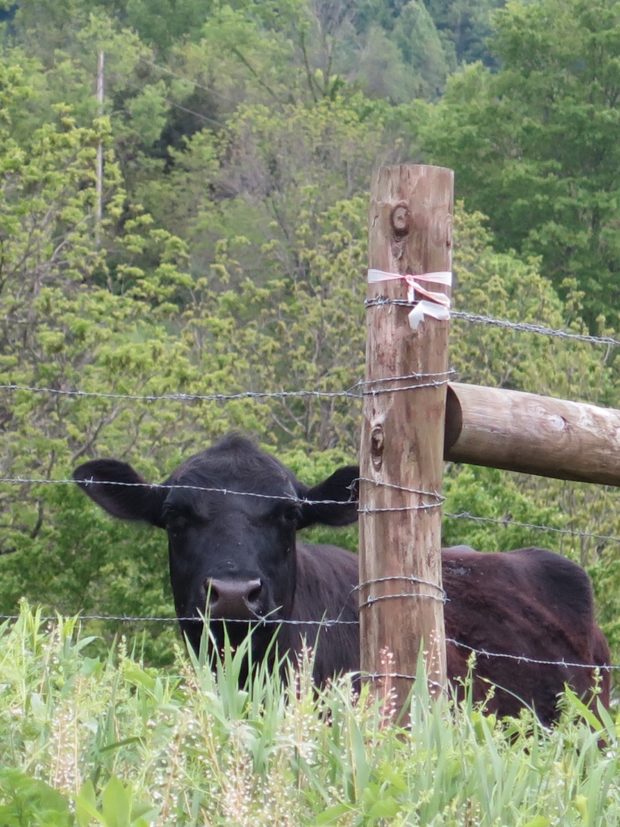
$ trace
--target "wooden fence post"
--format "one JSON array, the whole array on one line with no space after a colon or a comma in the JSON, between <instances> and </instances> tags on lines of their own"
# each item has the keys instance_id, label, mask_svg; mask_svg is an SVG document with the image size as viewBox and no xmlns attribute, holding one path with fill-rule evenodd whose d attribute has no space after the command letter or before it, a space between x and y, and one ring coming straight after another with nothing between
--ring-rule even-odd
<instances>
[{"instance_id":1,"label":"wooden fence post","mask_svg":"<svg viewBox=\"0 0 620 827\"><path fill-rule=\"evenodd\" d=\"M413 682L407 676L415 675L420 646L423 641L430 687L435 695L446 687L446 668L441 579L441 496L448 359L448 323L425 315L415 331L409 324L410 307L380 302L386 300L408 300L408 284L400 278L368 282L366 377L360 459L360 618L362 674L373 681L377 695L393 689L398 710L404 706ZM451 271L451 238L453 203L453 171L439 167L403 165L380 168L372 183L369 219L369 268L395 274L421 274ZM449 285L423 282L424 289L449 294ZM424 298L417 291L414 299Z\"/></svg>"},{"instance_id":2,"label":"wooden fence post","mask_svg":"<svg viewBox=\"0 0 620 827\"><path fill-rule=\"evenodd\" d=\"M620 410L505 389L451 383L448 389L446 410L445 459L525 473L609 485L620 486Z\"/></svg>"}]
</instances>

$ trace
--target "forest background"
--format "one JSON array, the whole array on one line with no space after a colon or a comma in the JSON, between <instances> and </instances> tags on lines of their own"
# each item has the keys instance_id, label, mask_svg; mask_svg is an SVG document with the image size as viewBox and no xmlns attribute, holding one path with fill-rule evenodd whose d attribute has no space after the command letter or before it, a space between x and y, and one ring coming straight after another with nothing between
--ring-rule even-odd
<instances>
[{"instance_id":1,"label":"forest background","mask_svg":"<svg viewBox=\"0 0 620 827\"><path fill-rule=\"evenodd\" d=\"M0 477L44 481L0 484L0 613L13 614L21 597L67 614L171 615L165 537L146 528L117 523L97 511L72 485L44 482L68 479L75 465L92 456L114 456L132 463L151 481L161 481L178 461L232 428L252 433L309 484L357 455L362 405L348 397L243 397L244 392L345 391L364 377L364 313L368 191L373 169L381 163L433 162L456 170L455 301L458 310L600 336L617 333L620 309L620 5L616 0L546 0L502 3L497 0L348 0L214 1L200 0L0 0ZM620 663L620 532L616 492L609 489L452 464L446 467L444 541L493 551L528 545L548 546L581 562L593 578L601 623ZM618 350L607 347L453 320L450 361L459 381L511 388L620 408ZM172 653L170 624L145 629L145 653L152 662L165 662ZM356 548L356 532L315 530L312 536ZM140 398L182 393L187 395L242 394L231 401ZM98 218L95 158L104 148L102 218ZM103 104L95 96L100 52L105 59ZM118 624L98 624L104 637L119 632Z\"/></svg>"}]
</instances>

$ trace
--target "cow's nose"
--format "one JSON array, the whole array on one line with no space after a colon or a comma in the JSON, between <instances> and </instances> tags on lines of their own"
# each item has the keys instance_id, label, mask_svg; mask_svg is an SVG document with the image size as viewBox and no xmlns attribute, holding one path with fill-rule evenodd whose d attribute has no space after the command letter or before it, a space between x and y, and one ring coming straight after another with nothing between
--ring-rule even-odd
<instances>
[{"instance_id":1,"label":"cow's nose","mask_svg":"<svg viewBox=\"0 0 620 827\"><path fill-rule=\"evenodd\" d=\"M261 595L262 584L260 579L248 580L222 580L214 578L208 578L204 584L207 597L207 610L212 618L249 619L257 617Z\"/></svg>"}]
</instances>

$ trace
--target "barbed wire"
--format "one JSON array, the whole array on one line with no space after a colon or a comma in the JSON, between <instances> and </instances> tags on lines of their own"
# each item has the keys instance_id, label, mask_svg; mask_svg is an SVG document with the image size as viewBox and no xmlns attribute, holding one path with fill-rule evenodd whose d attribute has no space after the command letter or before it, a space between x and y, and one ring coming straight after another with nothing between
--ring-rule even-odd
<instances>
[{"instance_id":1,"label":"barbed wire","mask_svg":"<svg viewBox=\"0 0 620 827\"><path fill-rule=\"evenodd\" d=\"M245 398L353 398L447 384L453 371L431 374L410 374L359 382L343 391L323 391L309 390L265 392L244 391L228 394L194 394L178 393L156 394L124 394L12 384L0 385L0 389L8 391L24 391L74 397L125 399L135 401L214 401L223 402ZM185 489L273 500L283 500L305 505L348 504L340 500L309 500L304 498L185 484L155 484L89 479L80 481L82 485L112 485L158 489ZM614 347L620 343L611 337L597 337L525 323L518 323L456 311L451 315L469 322L487 324L519 331ZM620 537L519 521L508 518L483 517L466 512L444 514L447 519L463 519L507 527L512 526L618 543ZM379 583L398 579L439 589L440 595L409 591L369 596L360 604L359 609L369 608L379 601L414 598L429 599L444 603L447 599L444 590L436 584L409 575L373 579L354 587L354 591ZM571 668L599 669L606 671L620 669L620 665L587 664L531 658L527 656L478 649L458 640L447 638L446 642L484 658L506 658L517 662ZM340 625L358 625L358 620L342 620L343 609L337 618L316 620L299 620L272 618L258 618L251 620L222 619L218 622L328 628ZM358 509L361 515L387 511L420 510L439 507L445 499L436 492L419 490L359 477L360 481L399 490L404 493L435 498L434 502L400 507L372 508L363 507ZM204 622L200 617L139 616L94 614L78 616L79 621L121 622L130 623L155 622L163 623ZM76 480L14 477L0 478L0 483L25 484L75 484ZM367 307L388 304L413 306L409 301L378 299L366 302ZM368 673L369 677L400 677L414 680L415 676L394 672ZM416 384L393 387L376 387L411 380ZM17 620L19 615L0 615L0 620ZM48 617L41 620L56 621L56 617Z\"/></svg>"},{"instance_id":2,"label":"barbed wire","mask_svg":"<svg viewBox=\"0 0 620 827\"><path fill-rule=\"evenodd\" d=\"M437 491L429 491L410 487L385 481L380 481L370 478L360 476L356 478L355 482L364 482L378 487L401 492L407 494L414 494L420 496L432 498L434 502L424 504L420 506L380 507L376 507L358 506L358 514L361 515L386 511L406 511L412 508L416 509L436 508L441 506L445 501L445 497Z\"/></svg>"},{"instance_id":3,"label":"barbed wire","mask_svg":"<svg viewBox=\"0 0 620 827\"><path fill-rule=\"evenodd\" d=\"M599 534L577 529L548 526L515 520L511 517L497 518L474 515L469 512L465 511L464 512L454 513L444 512L443 517L447 519L463 519L475 522L492 524L507 528L511 526L549 533L555 533L616 543L620 543L620 536Z\"/></svg>"},{"instance_id":4,"label":"barbed wire","mask_svg":"<svg viewBox=\"0 0 620 827\"><path fill-rule=\"evenodd\" d=\"M132 488L136 487L154 489L180 489L253 497L261 499L279 500L306 505L350 505L358 502L354 500L311 500L280 495L274 495L198 485L116 481L112 480L97 480L54 479L27 477L1 477L0 484L15 485L75 485L79 482L86 485L99 485L116 486ZM447 519L460 519L476 522L496 525L503 528L516 527L544 533L553 533L617 544L620 543L620 536L595 533L582 530L531 523L506 517L500 518L475 515L467 511L458 513L444 512L443 517ZM417 511L423 511L440 507L445 501L445 497L437 492L411 488L387 482L382 482L358 476L357 481L365 481L379 486L401 491L406 494L414 494L431 498L434 502L400 506L372 507L358 506L358 515L370 515L377 513Z\"/></svg>"},{"instance_id":5,"label":"barbed wire","mask_svg":"<svg viewBox=\"0 0 620 827\"><path fill-rule=\"evenodd\" d=\"M518 322L470 313L465 311L451 310L450 317L478 324L484 324L520 332L524 332L599 345L615 347L620 345L620 341L610 336L601 337L553 328L536 323ZM414 308L418 302L411 302L405 299L395 299L384 297L378 297L365 300L365 308L389 306L400 306L408 308Z\"/></svg>"},{"instance_id":6,"label":"barbed wire","mask_svg":"<svg viewBox=\"0 0 620 827\"><path fill-rule=\"evenodd\" d=\"M359 380L353 385L342 390L334 391L309 390L255 391L243 391L228 393L213 393L209 394L193 393L134 394L130 393L87 391L79 389L67 389L12 383L0 384L0 390L11 392L28 392L80 398L97 398L149 402L172 401L192 402L197 401L206 401L225 402L243 399L333 398L347 398L360 399L367 395L377 395L421 388L443 386L457 373L453 369L436 373L414 373L368 380ZM375 388L374 385L399 382L412 381L416 384L387 388ZM432 380L422 382L417 380Z\"/></svg>"},{"instance_id":7,"label":"barbed wire","mask_svg":"<svg viewBox=\"0 0 620 827\"><path fill-rule=\"evenodd\" d=\"M412 575L390 575L375 578L364 581L355 586L351 593L355 591L359 591L366 587L381 583L397 581L406 581L411 583L423 585L436 590L440 592L444 603L446 599L446 594L444 589L436 583L432 581Z\"/></svg>"},{"instance_id":8,"label":"barbed wire","mask_svg":"<svg viewBox=\"0 0 620 827\"><path fill-rule=\"evenodd\" d=\"M599 337L587 334L580 334L575 332L551 328L538 324L497 319L491 317L454 310L450 313L452 317L475 323L485 324L515 331L532 333L552 337L589 343L596 345L604 345L612 347L620 346L620 341L610 336Z\"/></svg>"},{"instance_id":9,"label":"barbed wire","mask_svg":"<svg viewBox=\"0 0 620 827\"><path fill-rule=\"evenodd\" d=\"M620 670L620 664L608 664L580 663L563 659L555 660L536 658L527 655L493 651L475 647L451 637L445 637L445 643L464 649L471 653L488 659L493 658L510 660L518 663L604 671L609 672ZM226 624L290 626L296 627L303 626L331 628L338 625L351 626L359 626L359 620L343 620L338 618L317 620L301 620L269 618L262 618L254 620L230 619L217 618L210 621ZM177 624L181 622L206 623L203 617L144 616L92 614L76 615L77 623L87 622L164 623ZM362 673L355 669L354 674L365 676L398 677L415 681L416 675L401 673ZM56 623L63 620L66 616L54 615L41 616L37 619L43 623ZM0 622L17 622L20 618L20 614L0 614ZM429 595L418 595L407 594L406 597L432 597Z\"/></svg>"},{"instance_id":10,"label":"barbed wire","mask_svg":"<svg viewBox=\"0 0 620 827\"><path fill-rule=\"evenodd\" d=\"M302 626L331 627L337 625L358 625L358 620L343 620L338 618L315 620L302 620L282 619L258 617L246 620L234 618L229 619L213 618L211 622L219 622L229 624ZM107 621L116 622L138 623L142 622L169 623L191 622L196 623L204 623L204 619L199 616L154 616L132 615L81 614L76 616L78 621L97 622ZM17 621L21 615L11 614L0 614L0 621ZM58 622L58 616L41 616L41 622Z\"/></svg>"},{"instance_id":11,"label":"barbed wire","mask_svg":"<svg viewBox=\"0 0 620 827\"><path fill-rule=\"evenodd\" d=\"M140 394L132 394L116 392L107 392L87 391L76 389L59 389L48 387L34 386L15 384L1 384L0 389L12 392L24 391L62 396L85 398L105 398L135 401L153 402L168 401L181 401L185 402L202 401L226 402L242 399L263 399L276 398L280 399L295 398L331 398L335 397L356 398L361 398L361 393L355 393L354 389L359 383L341 391L296 390L294 391L242 391L230 393L214 393L210 394L188 393Z\"/></svg>"},{"instance_id":12,"label":"barbed wire","mask_svg":"<svg viewBox=\"0 0 620 827\"><path fill-rule=\"evenodd\" d=\"M110 480L102 480L93 478L77 479L61 479L27 478L17 477L13 478L0 478L0 483L13 484L74 485L79 484L87 488L91 486L113 486L131 488L141 488L171 490L187 490L211 493L220 493L224 495L246 496L261 499L276 500L308 505L326 505L330 504L341 505L354 504L356 500L311 500L301 497L245 491L226 488L177 483L161 483L133 482Z\"/></svg>"},{"instance_id":13,"label":"barbed wire","mask_svg":"<svg viewBox=\"0 0 620 827\"><path fill-rule=\"evenodd\" d=\"M316 500L290 495L268 494L222 487L177 483L160 483L134 482L98 479L93 477L76 479L55 479L16 477L0 477L0 484L64 485L80 485L86 488L90 486L107 486L129 488L141 488L171 490L186 490L271 500L290 502L295 504L312 506L319 505L358 505L357 499L343 500L326 499ZM398 507L372 508L357 509L358 513L371 514L375 512L393 511L424 510L440 507L444 498L436 492L414 489L385 482L368 480L378 486L400 490L405 493L434 498L436 502Z\"/></svg>"},{"instance_id":14,"label":"barbed wire","mask_svg":"<svg viewBox=\"0 0 620 827\"><path fill-rule=\"evenodd\" d=\"M445 590L436 583L413 575L389 575L370 579L363 581L351 590L349 597L354 593L373 586L390 582L406 582L415 585L422 585L436 590L439 594L429 594L418 592L398 592L389 594L377 595L370 595L358 605L360 611L364 608L370 607L379 602L397 599L402 599L416 597L424 599L430 599L445 604L448 599Z\"/></svg>"},{"instance_id":15,"label":"barbed wire","mask_svg":"<svg viewBox=\"0 0 620 827\"><path fill-rule=\"evenodd\" d=\"M371 607L378 602L409 598L420 598L433 600L442 604L445 604L446 600L440 597L417 592L401 592L382 595L372 596L358 605L360 609Z\"/></svg>"},{"instance_id":16,"label":"barbed wire","mask_svg":"<svg viewBox=\"0 0 620 827\"><path fill-rule=\"evenodd\" d=\"M599 669L602 671L607 671L620 670L620 664L611 664L607 665L595 664L585 664L563 660L556 661L543 659L533 658L523 655L517 655L510 653L493 652L485 649L479 649L457 640L453 638L446 638L446 643L450 643L456 647L465 649L475 654L488 658L495 658L512 660L521 663L526 663L538 665L560 666L567 668Z\"/></svg>"}]
</instances>

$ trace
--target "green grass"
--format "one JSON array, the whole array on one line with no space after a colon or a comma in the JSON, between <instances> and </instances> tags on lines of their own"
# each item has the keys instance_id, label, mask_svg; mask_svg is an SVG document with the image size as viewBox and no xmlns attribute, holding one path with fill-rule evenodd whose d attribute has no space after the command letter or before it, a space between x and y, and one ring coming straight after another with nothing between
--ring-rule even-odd
<instances>
[{"instance_id":1,"label":"green grass","mask_svg":"<svg viewBox=\"0 0 620 827\"><path fill-rule=\"evenodd\" d=\"M417 681L411 706L412 727L405 729L390 721L390 698L373 702L365 691L356 699L346 678L320 693L313 691L306 662L287 687L261 671L248 689L239 691L236 678L241 654L228 652L215 674L179 647L173 666L165 670L146 667L123 638L102 658L75 618L44 625L36 612L25 606L17 623L0 627L0 825L107 825L270 825L408 825L470 827L531 827L620 825L620 719L600 710L596 717L569 694L562 723L547 732L528 714L506 723L484 715L467 702L458 707L446 700L430 701L423 678Z\"/></svg>"}]
</instances>

